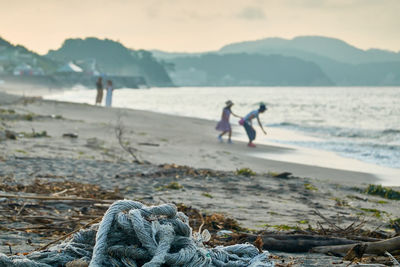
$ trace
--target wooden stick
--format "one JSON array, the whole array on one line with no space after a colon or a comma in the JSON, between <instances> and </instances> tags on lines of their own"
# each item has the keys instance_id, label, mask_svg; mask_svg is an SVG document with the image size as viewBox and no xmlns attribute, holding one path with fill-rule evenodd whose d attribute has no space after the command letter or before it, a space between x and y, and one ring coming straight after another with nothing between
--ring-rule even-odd
<instances>
[{"instance_id":1,"label":"wooden stick","mask_svg":"<svg viewBox=\"0 0 400 267\"><path fill-rule=\"evenodd\" d=\"M88 223L81 227L59 238L53 241L42 247L35 250L36 251L38 251L43 250L47 248L51 245L57 243L59 241L63 240L86 227L101 220L102 218L102 216L95 219L94 219Z\"/></svg>"},{"instance_id":2,"label":"wooden stick","mask_svg":"<svg viewBox=\"0 0 400 267\"><path fill-rule=\"evenodd\" d=\"M0 197L9 198L14 198L29 199L48 200L62 200L81 201L99 202L102 203L112 203L116 201L117 200L105 200L89 198L71 197L60 197L48 196L38 195L34 196L20 195L16 195L0 194Z\"/></svg>"}]
</instances>

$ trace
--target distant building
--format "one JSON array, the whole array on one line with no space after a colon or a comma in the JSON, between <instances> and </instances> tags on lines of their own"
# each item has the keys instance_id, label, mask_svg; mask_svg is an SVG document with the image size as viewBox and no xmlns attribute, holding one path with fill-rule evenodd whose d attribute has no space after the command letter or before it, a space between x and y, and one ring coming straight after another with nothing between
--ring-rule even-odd
<instances>
[{"instance_id":1,"label":"distant building","mask_svg":"<svg viewBox=\"0 0 400 267\"><path fill-rule=\"evenodd\" d=\"M64 65L59 68L58 68L57 72L72 73L78 73L83 72L82 68L78 66L72 62L70 62Z\"/></svg>"},{"instance_id":2,"label":"distant building","mask_svg":"<svg viewBox=\"0 0 400 267\"><path fill-rule=\"evenodd\" d=\"M20 64L14 68L13 73L16 76L23 76L44 75L44 73L43 69L39 68L34 68L28 64L24 63L22 63Z\"/></svg>"},{"instance_id":3,"label":"distant building","mask_svg":"<svg viewBox=\"0 0 400 267\"><path fill-rule=\"evenodd\" d=\"M91 59L85 59L76 61L76 65L77 63L83 70L86 74L93 76L100 76L101 74L99 70L98 72L96 60L97 59L93 58Z\"/></svg>"}]
</instances>

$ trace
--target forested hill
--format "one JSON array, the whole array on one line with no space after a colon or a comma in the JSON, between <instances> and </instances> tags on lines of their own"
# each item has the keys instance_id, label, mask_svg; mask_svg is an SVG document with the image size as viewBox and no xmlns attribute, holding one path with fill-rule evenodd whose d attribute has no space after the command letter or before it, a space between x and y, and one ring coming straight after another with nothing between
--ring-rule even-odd
<instances>
[{"instance_id":1,"label":"forested hill","mask_svg":"<svg viewBox=\"0 0 400 267\"><path fill-rule=\"evenodd\" d=\"M0 60L1 58L0 64L2 68L5 73L12 73L15 67L16 67L23 62L24 63L29 64L37 68L41 68L43 71L48 72L54 71L57 68L58 64L50 59L44 57L34 52L29 50L23 46L19 45L15 45L0 37Z\"/></svg>"},{"instance_id":2,"label":"forested hill","mask_svg":"<svg viewBox=\"0 0 400 267\"><path fill-rule=\"evenodd\" d=\"M172 75L176 84L192 86L306 86L329 85L333 84L329 79L316 64L292 57L286 57L278 55L272 55L268 56L242 53L240 54L228 54L224 55L212 54L190 57L181 57L170 60L175 66L175 71Z\"/></svg>"},{"instance_id":3,"label":"forested hill","mask_svg":"<svg viewBox=\"0 0 400 267\"><path fill-rule=\"evenodd\" d=\"M88 38L84 39L67 39L63 44L61 48L57 50L51 50L46 56L54 60L66 62L67 61L84 61L95 60L98 71L113 75L138 76L144 76L149 85L158 86L172 86L171 80L165 69L163 63L155 59L150 52L143 50L132 50L127 48L120 43L112 40L106 39L102 40L97 38Z\"/></svg>"},{"instance_id":4,"label":"forested hill","mask_svg":"<svg viewBox=\"0 0 400 267\"><path fill-rule=\"evenodd\" d=\"M335 85L342 86L396 86L400 85L400 52L377 49L364 50L351 45L341 40L333 38L318 36L303 36L291 39L275 38L267 38L259 40L234 43L226 45L219 50L207 53L219 55L246 54L253 55L252 59L254 60L258 57L264 60L269 60L269 56L280 56L299 59L296 65L288 66L289 70L303 62L305 67L305 62L314 64L312 69L315 69L315 64L323 73L323 79L316 83L322 85L328 80ZM204 56L207 52L201 54L197 53L171 53L160 51L153 51L156 57L176 64L176 72L171 72L170 75L178 85L187 83L189 76L193 83L207 84L206 74L211 72L203 67L200 73L197 66L199 60L204 61ZM285 69L281 69L282 73L277 76L282 78L281 83L286 84ZM193 70L190 72L184 72L184 67ZM302 73L304 69L298 69L298 73ZM254 68L247 62L249 69ZM291 75L295 72L288 72L287 75ZM188 63L193 61L193 66ZM280 69L279 64L276 68ZM258 80L254 83L259 84ZM185 61L184 65L180 64Z\"/></svg>"},{"instance_id":5,"label":"forested hill","mask_svg":"<svg viewBox=\"0 0 400 267\"><path fill-rule=\"evenodd\" d=\"M301 36L292 39L274 38L268 38L252 41L248 41L229 44L221 48L218 52L221 53L244 53L242 52L253 53L269 54L273 53L284 54L292 53L290 55L302 57L306 53L334 60L338 62L352 64L362 64L376 62L387 62L400 61L400 52L395 52L387 50L377 49L372 49L364 50L351 45L339 39L320 36Z\"/></svg>"},{"instance_id":6,"label":"forested hill","mask_svg":"<svg viewBox=\"0 0 400 267\"><path fill-rule=\"evenodd\" d=\"M269 55L276 54L287 56L292 56L301 59L313 62L318 65L331 80L337 85L375 86L388 85L400 85L400 52L377 49L362 50L338 39L316 36L306 36L294 38L290 40L279 38L269 38L253 41L234 43L223 47L217 52L222 54L229 53L245 53Z\"/></svg>"}]
</instances>

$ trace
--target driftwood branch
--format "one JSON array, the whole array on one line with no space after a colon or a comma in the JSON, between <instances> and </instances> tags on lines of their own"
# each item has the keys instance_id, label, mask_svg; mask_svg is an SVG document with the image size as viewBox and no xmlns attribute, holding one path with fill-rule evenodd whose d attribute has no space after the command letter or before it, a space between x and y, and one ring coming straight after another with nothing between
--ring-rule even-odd
<instances>
[{"instance_id":1,"label":"driftwood branch","mask_svg":"<svg viewBox=\"0 0 400 267\"><path fill-rule=\"evenodd\" d=\"M115 127L115 132L118 142L122 149L130 154L133 158L135 163L142 163L136 154L138 150L137 149L130 146L128 142L124 140L125 130L126 132L125 127L122 122L120 117L118 117L117 124Z\"/></svg>"},{"instance_id":2,"label":"driftwood branch","mask_svg":"<svg viewBox=\"0 0 400 267\"><path fill-rule=\"evenodd\" d=\"M273 235L260 235L263 245L263 249L268 250L280 251L285 252L308 252L312 248L322 246L329 246L351 244L353 245L357 243L357 241L350 240L343 238L337 238L324 236L314 235ZM245 235L244 241L254 243L258 236L256 235Z\"/></svg>"},{"instance_id":3,"label":"driftwood branch","mask_svg":"<svg viewBox=\"0 0 400 267\"><path fill-rule=\"evenodd\" d=\"M376 242L369 242L357 243L362 244L367 246L364 253L366 254L383 255L387 252L392 252L400 249L400 237L395 237L393 238ZM344 255L351 249L356 245L351 244L349 245L322 246L314 247L310 252L319 253L331 253L340 255Z\"/></svg>"}]
</instances>

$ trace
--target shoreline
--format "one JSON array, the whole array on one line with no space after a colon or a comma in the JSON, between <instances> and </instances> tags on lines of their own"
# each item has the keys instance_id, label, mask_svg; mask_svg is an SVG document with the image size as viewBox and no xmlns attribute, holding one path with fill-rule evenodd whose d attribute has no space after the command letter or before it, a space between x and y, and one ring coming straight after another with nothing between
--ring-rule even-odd
<instances>
[{"instance_id":1,"label":"shoreline","mask_svg":"<svg viewBox=\"0 0 400 267\"><path fill-rule=\"evenodd\" d=\"M144 137L142 141L147 142L153 142L147 135L150 130L154 138L163 143L163 152L156 155L153 148L145 146L141 147L143 158L155 164L174 163L180 165L185 165L197 168L208 168L217 170L228 171L244 168L249 168L259 173L276 172L291 172L294 176L307 177L335 182L344 182L359 185L379 182L379 178L373 174L369 173L308 165L271 159L260 158L253 155L262 153L266 154L270 153L287 155L294 149L276 145L258 144L256 149L248 148L244 142L239 141L232 145L218 143L215 137L217 133L214 128L216 122L204 119L185 117L125 108L108 108L84 104L50 100L40 100L39 102L48 104L45 111L40 105L30 105L29 112L50 116L60 114L65 118L78 121L82 119L82 112L85 112L85 121L98 124L105 123L115 126L116 121L121 117L124 125L132 125L133 131ZM187 153L190 146L195 148L196 153ZM107 132L108 137L113 136L113 130ZM174 129L174 125L180 125Z\"/></svg>"},{"instance_id":2,"label":"shoreline","mask_svg":"<svg viewBox=\"0 0 400 267\"><path fill-rule=\"evenodd\" d=\"M293 141L300 142L326 142L326 140L315 137L297 131L282 128L270 127L266 124L268 134L265 138L262 134L257 138L256 143L271 146L286 147L290 149L294 149L295 153L288 153L284 156L278 155L278 157L270 153L262 157L266 159L311 166L325 167L331 169L336 169L366 173L374 175L378 181L386 185L392 186L400 185L398 178L400 175L400 169L396 168L382 166L372 162L366 162L348 155L342 155L338 152L305 146L303 146L289 143ZM140 108L138 110L155 112L186 118L197 118L209 120L216 124L215 118L219 116L209 116L213 113L207 113L201 116L195 112L190 112L187 114L182 114L181 107L175 110L174 108L165 110L158 108L153 109L149 101L142 98L147 95L150 97L155 93L148 92L138 93L138 97L147 103L143 105L139 104ZM72 95L67 92L66 97L60 95L55 98L50 95L45 96L46 99L58 100L58 99L75 102L85 102L91 104L88 97L94 92L78 90L77 95L83 98L78 101L71 99ZM233 139L246 142L247 138L243 130L237 126L236 118L232 118L233 134ZM115 103L121 108L126 108L135 110L132 103L123 99ZM156 91L174 102L168 94L163 90ZM127 96L128 90L121 90L120 97ZM165 101L163 101L161 107L163 107ZM175 90L172 95L176 96ZM130 96L134 97L136 93ZM214 125L209 126L214 128ZM179 101L177 103L179 107Z\"/></svg>"},{"instance_id":3,"label":"shoreline","mask_svg":"<svg viewBox=\"0 0 400 267\"><path fill-rule=\"evenodd\" d=\"M269 160L280 161L290 164L296 164L305 165L311 167L319 167L331 169L337 169L343 171L350 171L358 173L365 173L373 175L378 183L388 186L400 186L400 181L397 180L400 175L400 169L378 165L372 162L366 162L359 159L339 154L338 152L327 150L320 148L314 148L287 143L292 141L311 142L324 142L323 140L294 130L266 126L268 131L268 136L259 135L256 141L256 143L274 147L287 148L295 153L286 153L284 156L268 152L264 156L257 152L255 157ZM208 114L207 118L201 118L193 116L184 116L180 114L174 114L174 112L159 112L159 110L152 111L147 109L133 109L129 107L118 107L122 109L127 109L154 112L160 114L176 116L188 119L195 118L208 120L215 124L214 119L210 119ZM247 138L243 130L236 125L235 117L232 122L233 130L233 140L246 142ZM58 94L61 92L68 92L71 90L64 90L40 91L34 90L46 99L53 100L51 92ZM86 103L88 99L85 92L84 101L78 102L71 98L72 103ZM125 103L121 106L125 106L129 102L124 101L118 104ZM91 94L95 94L93 90L86 90ZM75 90L81 90L82 88L75 88ZM215 125L210 125L213 129ZM368 181L373 182L369 178Z\"/></svg>"}]
</instances>

